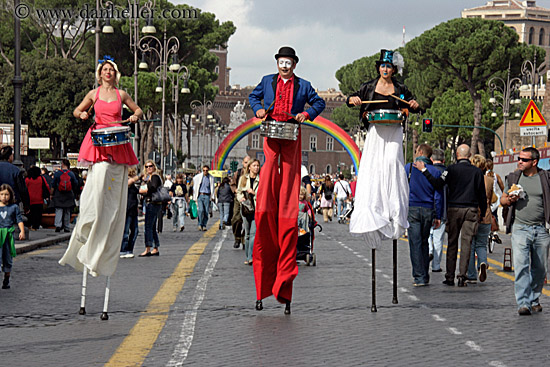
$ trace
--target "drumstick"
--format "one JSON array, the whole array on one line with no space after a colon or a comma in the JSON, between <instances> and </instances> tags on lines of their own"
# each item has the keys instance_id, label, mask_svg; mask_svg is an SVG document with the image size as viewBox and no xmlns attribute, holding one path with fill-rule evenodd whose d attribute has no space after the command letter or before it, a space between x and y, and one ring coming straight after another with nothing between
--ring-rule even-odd
<instances>
[{"instance_id":1,"label":"drumstick","mask_svg":"<svg viewBox=\"0 0 550 367\"><path fill-rule=\"evenodd\" d=\"M97 100L97 97L93 102L89 109L88 108L87 114L89 115Z\"/></svg>"},{"instance_id":2,"label":"drumstick","mask_svg":"<svg viewBox=\"0 0 550 367\"><path fill-rule=\"evenodd\" d=\"M362 104L381 103L385 103L390 101L386 100L373 100L371 101L361 101Z\"/></svg>"},{"instance_id":3,"label":"drumstick","mask_svg":"<svg viewBox=\"0 0 550 367\"><path fill-rule=\"evenodd\" d=\"M260 119L263 121L265 121L267 119L269 110L274 105L275 101L275 98L273 101L265 112L265 114L264 118Z\"/></svg>"},{"instance_id":4,"label":"drumstick","mask_svg":"<svg viewBox=\"0 0 550 367\"><path fill-rule=\"evenodd\" d=\"M129 117L128 119L121 121L116 121L110 122L107 124L115 124L122 123L126 123L130 121Z\"/></svg>"},{"instance_id":5,"label":"drumstick","mask_svg":"<svg viewBox=\"0 0 550 367\"><path fill-rule=\"evenodd\" d=\"M390 96L409 105L410 105L410 102L407 101L396 96L392 94L388 95Z\"/></svg>"}]
</instances>

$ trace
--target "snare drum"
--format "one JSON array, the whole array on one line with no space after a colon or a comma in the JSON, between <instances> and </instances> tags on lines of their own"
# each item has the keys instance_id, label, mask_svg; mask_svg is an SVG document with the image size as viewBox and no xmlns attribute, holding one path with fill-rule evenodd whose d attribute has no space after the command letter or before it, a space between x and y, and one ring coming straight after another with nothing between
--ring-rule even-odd
<instances>
[{"instance_id":1,"label":"snare drum","mask_svg":"<svg viewBox=\"0 0 550 367\"><path fill-rule=\"evenodd\" d=\"M106 147L125 144L129 142L129 138L130 128L127 126L123 126L119 127L110 127L93 130L91 134L92 141L94 146Z\"/></svg>"},{"instance_id":2,"label":"snare drum","mask_svg":"<svg viewBox=\"0 0 550 367\"><path fill-rule=\"evenodd\" d=\"M399 110L375 110L367 112L367 119L369 123L386 124L399 124L403 122L405 115Z\"/></svg>"},{"instance_id":3,"label":"snare drum","mask_svg":"<svg viewBox=\"0 0 550 367\"><path fill-rule=\"evenodd\" d=\"M296 141L298 137L299 129L299 124L291 122L284 122L271 120L269 121L262 121L260 128L260 135L265 136L270 138L274 138L286 140L291 140Z\"/></svg>"}]
</instances>

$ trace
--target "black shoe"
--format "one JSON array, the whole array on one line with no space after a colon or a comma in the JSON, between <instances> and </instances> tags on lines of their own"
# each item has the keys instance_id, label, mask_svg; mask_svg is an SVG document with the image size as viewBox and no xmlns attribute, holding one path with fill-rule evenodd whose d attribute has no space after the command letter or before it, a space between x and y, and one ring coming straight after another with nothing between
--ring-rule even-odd
<instances>
[{"instance_id":1,"label":"black shoe","mask_svg":"<svg viewBox=\"0 0 550 367\"><path fill-rule=\"evenodd\" d=\"M501 240L496 232L494 233L493 234L493 241L498 244L502 244L502 240Z\"/></svg>"},{"instance_id":2,"label":"black shoe","mask_svg":"<svg viewBox=\"0 0 550 367\"><path fill-rule=\"evenodd\" d=\"M11 288L9 282L9 276L7 277L5 276L3 281L2 288L3 289L9 289Z\"/></svg>"},{"instance_id":3,"label":"black shoe","mask_svg":"<svg viewBox=\"0 0 550 367\"><path fill-rule=\"evenodd\" d=\"M429 262L430 262L434 259L434 255L433 254L429 254Z\"/></svg>"},{"instance_id":4,"label":"black shoe","mask_svg":"<svg viewBox=\"0 0 550 367\"><path fill-rule=\"evenodd\" d=\"M233 245L233 248L238 249L240 246L240 241L235 241Z\"/></svg>"},{"instance_id":5,"label":"black shoe","mask_svg":"<svg viewBox=\"0 0 550 367\"><path fill-rule=\"evenodd\" d=\"M459 277L458 280L458 287L466 287L467 285L466 281L465 283L465 278L461 277Z\"/></svg>"},{"instance_id":6,"label":"black shoe","mask_svg":"<svg viewBox=\"0 0 550 367\"><path fill-rule=\"evenodd\" d=\"M286 301L285 310L284 309L284 314L287 315L291 314L291 310L290 306L291 302L290 301Z\"/></svg>"},{"instance_id":7,"label":"black shoe","mask_svg":"<svg viewBox=\"0 0 550 367\"><path fill-rule=\"evenodd\" d=\"M62 228L60 227L56 227L55 231L56 233L61 232Z\"/></svg>"},{"instance_id":8,"label":"black shoe","mask_svg":"<svg viewBox=\"0 0 550 367\"><path fill-rule=\"evenodd\" d=\"M454 286L455 284L453 280L447 280L447 279L442 282L442 283L449 286Z\"/></svg>"},{"instance_id":9,"label":"black shoe","mask_svg":"<svg viewBox=\"0 0 550 367\"><path fill-rule=\"evenodd\" d=\"M70 229L65 228L64 231L65 233L69 233L70 231Z\"/></svg>"},{"instance_id":10,"label":"black shoe","mask_svg":"<svg viewBox=\"0 0 550 367\"><path fill-rule=\"evenodd\" d=\"M481 263L478 275L480 282L485 282L485 281L487 277L487 264L485 263Z\"/></svg>"},{"instance_id":11,"label":"black shoe","mask_svg":"<svg viewBox=\"0 0 550 367\"><path fill-rule=\"evenodd\" d=\"M530 312L529 308L525 307L522 307L518 309L518 314L522 316L531 315L531 310Z\"/></svg>"},{"instance_id":12,"label":"black shoe","mask_svg":"<svg viewBox=\"0 0 550 367\"><path fill-rule=\"evenodd\" d=\"M532 306L532 311L535 312L542 312L542 306L539 304Z\"/></svg>"},{"instance_id":13,"label":"black shoe","mask_svg":"<svg viewBox=\"0 0 550 367\"><path fill-rule=\"evenodd\" d=\"M256 302L255 309L259 311L263 310L263 307L262 300L257 300Z\"/></svg>"},{"instance_id":14,"label":"black shoe","mask_svg":"<svg viewBox=\"0 0 550 367\"><path fill-rule=\"evenodd\" d=\"M442 269L438 269L436 270L432 270L432 272L442 272Z\"/></svg>"}]
</instances>

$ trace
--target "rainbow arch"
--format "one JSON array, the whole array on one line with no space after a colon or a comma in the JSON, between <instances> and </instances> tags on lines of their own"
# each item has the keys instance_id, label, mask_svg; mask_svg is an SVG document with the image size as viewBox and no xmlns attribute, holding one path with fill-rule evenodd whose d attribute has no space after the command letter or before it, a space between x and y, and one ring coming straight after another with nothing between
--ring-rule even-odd
<instances>
[{"instance_id":1,"label":"rainbow arch","mask_svg":"<svg viewBox=\"0 0 550 367\"><path fill-rule=\"evenodd\" d=\"M357 145L345 131L333 122L325 118L319 116L313 121L306 120L302 125L310 126L322 131L336 139L345 149L351 158L356 172L358 171L361 154ZM253 131L259 129L261 124L261 120L257 118L252 118L242 124L230 133L223 141L217 150L212 161L212 165L213 169L222 170L229 153L238 142Z\"/></svg>"}]
</instances>

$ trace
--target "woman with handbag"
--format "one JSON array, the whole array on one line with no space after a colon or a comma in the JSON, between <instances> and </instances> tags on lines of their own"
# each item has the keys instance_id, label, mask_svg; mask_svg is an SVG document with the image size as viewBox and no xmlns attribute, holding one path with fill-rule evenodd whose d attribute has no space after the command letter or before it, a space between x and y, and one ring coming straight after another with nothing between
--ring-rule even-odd
<instances>
[{"instance_id":1,"label":"woman with handbag","mask_svg":"<svg viewBox=\"0 0 550 367\"><path fill-rule=\"evenodd\" d=\"M41 222L44 204L50 201L50 188L45 180L41 175L41 170L35 166L31 166L27 172L27 177L25 180L26 185L29 193L30 201L29 226L31 231L35 231L39 229Z\"/></svg>"},{"instance_id":2,"label":"woman with handbag","mask_svg":"<svg viewBox=\"0 0 550 367\"><path fill-rule=\"evenodd\" d=\"M321 203L320 204L323 216L324 222L332 221L333 211L334 187L334 185L329 174L325 178L324 182L321 186L319 193Z\"/></svg>"},{"instance_id":3,"label":"woman with handbag","mask_svg":"<svg viewBox=\"0 0 550 367\"><path fill-rule=\"evenodd\" d=\"M255 212L256 202L256 198L259 182L260 161L256 159L252 159L247 168L247 173L240 178L239 185L237 191L237 198L241 205L241 214L243 221L243 227L245 231L245 253L246 259L244 264L249 265L253 264L252 258L254 241L256 232Z\"/></svg>"},{"instance_id":4,"label":"woman with handbag","mask_svg":"<svg viewBox=\"0 0 550 367\"><path fill-rule=\"evenodd\" d=\"M147 160L144 166L146 170L141 174L143 175L142 184L138 192L144 196L146 205L145 216L145 244L146 250L138 256L140 257L159 256L159 251L158 249L160 245L158 234L156 228L159 213L163 204L162 201L154 201L153 196L163 185L162 180L157 171L157 168L155 164L152 160Z\"/></svg>"}]
</instances>

